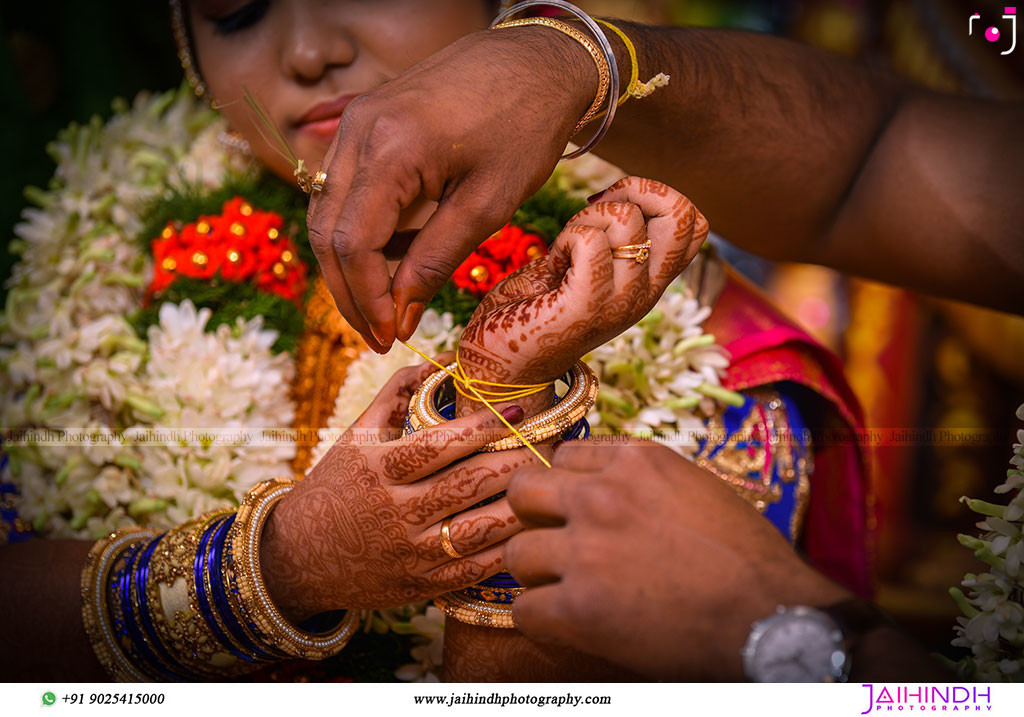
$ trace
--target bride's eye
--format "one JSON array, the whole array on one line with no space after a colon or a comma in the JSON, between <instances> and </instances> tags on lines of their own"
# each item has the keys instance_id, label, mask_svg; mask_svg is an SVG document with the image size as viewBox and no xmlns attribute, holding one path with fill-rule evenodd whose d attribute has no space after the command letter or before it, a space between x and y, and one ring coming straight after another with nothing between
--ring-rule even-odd
<instances>
[{"instance_id":1,"label":"bride's eye","mask_svg":"<svg viewBox=\"0 0 1024 717\"><path fill-rule=\"evenodd\" d=\"M250 27L260 21L266 13L269 5L269 0L255 0L247 3L238 9L226 15L211 19L217 33L227 35Z\"/></svg>"}]
</instances>

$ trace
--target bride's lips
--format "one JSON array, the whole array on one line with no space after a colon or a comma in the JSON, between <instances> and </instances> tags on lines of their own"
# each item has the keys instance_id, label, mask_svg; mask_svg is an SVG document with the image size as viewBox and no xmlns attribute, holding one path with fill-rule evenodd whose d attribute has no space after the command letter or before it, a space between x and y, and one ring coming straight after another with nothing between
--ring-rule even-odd
<instances>
[{"instance_id":1,"label":"bride's lips","mask_svg":"<svg viewBox=\"0 0 1024 717\"><path fill-rule=\"evenodd\" d=\"M296 123L298 131L312 135L318 140L328 143L332 141L339 125L342 114L349 103L359 95L352 94L342 96L330 101L317 104L304 114Z\"/></svg>"}]
</instances>

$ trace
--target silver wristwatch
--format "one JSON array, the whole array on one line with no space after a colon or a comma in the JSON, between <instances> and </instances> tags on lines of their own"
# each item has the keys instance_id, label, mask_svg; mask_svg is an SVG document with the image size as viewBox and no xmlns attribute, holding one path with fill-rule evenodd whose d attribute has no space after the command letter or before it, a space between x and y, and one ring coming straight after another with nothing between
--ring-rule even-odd
<instances>
[{"instance_id":1,"label":"silver wristwatch","mask_svg":"<svg viewBox=\"0 0 1024 717\"><path fill-rule=\"evenodd\" d=\"M775 613L753 625L745 646L741 652L747 677L754 682L845 682L850 665L849 647L839 624L824 611L806 606L785 607L781 605Z\"/></svg>"}]
</instances>

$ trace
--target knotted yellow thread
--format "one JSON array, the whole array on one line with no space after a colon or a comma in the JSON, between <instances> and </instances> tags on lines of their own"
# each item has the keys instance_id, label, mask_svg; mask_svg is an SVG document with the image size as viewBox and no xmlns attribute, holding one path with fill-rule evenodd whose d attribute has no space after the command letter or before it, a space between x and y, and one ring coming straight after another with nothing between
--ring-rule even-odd
<instances>
[{"instance_id":1,"label":"knotted yellow thread","mask_svg":"<svg viewBox=\"0 0 1024 717\"><path fill-rule=\"evenodd\" d=\"M551 464L542 456L528 439L524 436L508 421L500 413L483 394L487 393L497 400L513 400L535 394L543 390L553 383L535 384L520 386L490 382L466 377L460 361L458 351L456 351L456 369L458 373L453 372L423 352L406 342L401 340L402 344L450 376L453 380L457 391L464 396L474 399L484 404L516 437L525 447L529 448L546 467L550 468ZM478 384L515 390L509 392L481 391L473 384ZM471 394L465 393L464 388L469 390Z\"/></svg>"},{"instance_id":2,"label":"knotted yellow thread","mask_svg":"<svg viewBox=\"0 0 1024 717\"><path fill-rule=\"evenodd\" d=\"M595 20L613 31L622 41L630 58L631 64L630 80L625 90L618 100L620 106L630 98L642 99L648 96L661 87L666 86L669 82L670 76L660 72L646 82L639 82L639 66L636 48L633 42L620 28L605 20L595 18Z\"/></svg>"}]
</instances>

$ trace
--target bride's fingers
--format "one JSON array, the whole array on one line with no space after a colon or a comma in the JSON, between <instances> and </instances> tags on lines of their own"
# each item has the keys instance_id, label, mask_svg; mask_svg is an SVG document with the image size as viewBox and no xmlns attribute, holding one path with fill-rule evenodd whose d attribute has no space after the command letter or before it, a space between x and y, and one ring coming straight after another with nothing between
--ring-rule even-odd
<instances>
[{"instance_id":1,"label":"bride's fingers","mask_svg":"<svg viewBox=\"0 0 1024 717\"><path fill-rule=\"evenodd\" d=\"M455 514L449 519L448 530L449 548L461 557L473 555L507 539L521 530L521 525L511 509L506 499L501 499L490 504ZM417 553L421 560L435 566L459 559L445 552L442 537L443 520L426 528L416 540Z\"/></svg>"},{"instance_id":2,"label":"bride's fingers","mask_svg":"<svg viewBox=\"0 0 1024 717\"><path fill-rule=\"evenodd\" d=\"M561 232L552 246L548 259L548 266L553 275L563 277L554 294L554 303L564 312L570 312L582 320L592 322L606 310L607 304L614 296L614 275L609 238L604 230L582 224L569 224Z\"/></svg>"},{"instance_id":3,"label":"bride's fingers","mask_svg":"<svg viewBox=\"0 0 1024 717\"><path fill-rule=\"evenodd\" d=\"M603 201L590 205L575 215L569 223L592 226L603 230L607 236L611 250L642 245L649 240L644 214L640 207L631 202ZM649 272L645 262L638 262L634 259L616 258L612 262L616 302L615 311L643 311L648 291Z\"/></svg>"},{"instance_id":4,"label":"bride's fingers","mask_svg":"<svg viewBox=\"0 0 1024 717\"><path fill-rule=\"evenodd\" d=\"M706 219L686 197L668 186L653 180L635 177L627 177L620 180L599 195L600 201L627 201L636 204L649 219L647 223L647 233L652 245L647 266L650 278L650 290L659 295L668 285L689 263L697 253L707 236L709 227Z\"/></svg>"},{"instance_id":5,"label":"bride's fingers","mask_svg":"<svg viewBox=\"0 0 1024 717\"><path fill-rule=\"evenodd\" d=\"M438 592L444 592L461 589L473 585L498 573L503 570L503 553L504 541L477 553L455 560L451 560L427 572L426 576Z\"/></svg>"},{"instance_id":6,"label":"bride's fingers","mask_svg":"<svg viewBox=\"0 0 1024 717\"><path fill-rule=\"evenodd\" d=\"M381 447L376 458L382 475L391 482L405 484L422 479L455 462L479 450L489 442L506 437L510 433L500 418L489 410L482 409L470 415L455 419L436 426L424 428ZM495 409L513 426L525 417L521 406L506 404L495 404Z\"/></svg>"},{"instance_id":7,"label":"bride's fingers","mask_svg":"<svg viewBox=\"0 0 1024 717\"><path fill-rule=\"evenodd\" d=\"M480 453L441 470L436 474L415 483L406 489L415 495L403 503L401 516L404 521L413 525L428 525L439 522L446 517L473 507L505 490L511 476L515 470L536 460L533 455L526 447L514 450L489 453Z\"/></svg>"},{"instance_id":8,"label":"bride's fingers","mask_svg":"<svg viewBox=\"0 0 1024 717\"><path fill-rule=\"evenodd\" d=\"M435 363L444 366L454 361L456 357L455 353L451 351L447 351L436 355L432 358ZM439 370L435 365L428 363L433 370Z\"/></svg>"},{"instance_id":9,"label":"bride's fingers","mask_svg":"<svg viewBox=\"0 0 1024 717\"><path fill-rule=\"evenodd\" d=\"M419 365L408 366L396 371L357 420L346 432L343 440L350 442L357 440L370 444L392 440L400 435L411 397L419 385L436 369L432 364L426 362Z\"/></svg>"}]
</instances>

